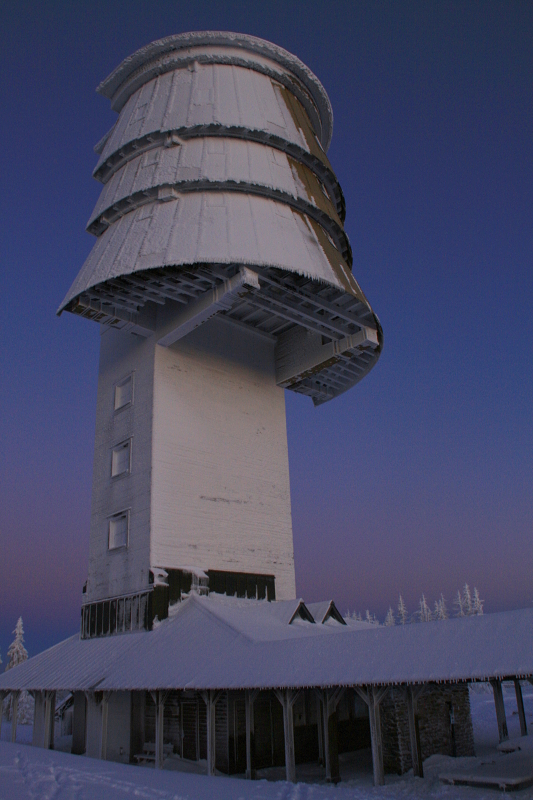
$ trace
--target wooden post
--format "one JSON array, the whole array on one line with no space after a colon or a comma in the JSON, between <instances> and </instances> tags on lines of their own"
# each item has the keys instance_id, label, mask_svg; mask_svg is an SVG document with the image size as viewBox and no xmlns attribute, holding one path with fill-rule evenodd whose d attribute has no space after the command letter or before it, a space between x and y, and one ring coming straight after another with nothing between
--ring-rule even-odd
<instances>
[{"instance_id":1,"label":"wooden post","mask_svg":"<svg viewBox=\"0 0 533 800\"><path fill-rule=\"evenodd\" d=\"M246 779L255 779L256 775L255 762L255 745L254 722L254 704L258 694L258 690L245 690L245 710L246 732Z\"/></svg>"},{"instance_id":2,"label":"wooden post","mask_svg":"<svg viewBox=\"0 0 533 800\"><path fill-rule=\"evenodd\" d=\"M18 691L12 691L11 694L11 742L14 743L16 742L16 738L18 715L18 704L20 692Z\"/></svg>"},{"instance_id":3,"label":"wooden post","mask_svg":"<svg viewBox=\"0 0 533 800\"><path fill-rule=\"evenodd\" d=\"M55 713L55 705L56 695L55 691L45 691L44 696L44 736L43 747L46 749L54 749L54 735Z\"/></svg>"},{"instance_id":4,"label":"wooden post","mask_svg":"<svg viewBox=\"0 0 533 800\"><path fill-rule=\"evenodd\" d=\"M421 693L421 689L416 690L412 685L406 688L406 695L408 715L411 754L413 769L413 775L419 777L423 777L423 766L420 742L419 722L417 711L417 699Z\"/></svg>"},{"instance_id":5,"label":"wooden post","mask_svg":"<svg viewBox=\"0 0 533 800\"><path fill-rule=\"evenodd\" d=\"M103 761L107 759L107 746L108 724L108 704L110 692L103 692L101 704L101 744L100 757Z\"/></svg>"},{"instance_id":6,"label":"wooden post","mask_svg":"<svg viewBox=\"0 0 533 800\"><path fill-rule=\"evenodd\" d=\"M521 687L520 680L515 678L514 682L516 698L518 714L520 723L521 736L527 736L528 734L527 726L524 707L523 700L522 691Z\"/></svg>"},{"instance_id":7,"label":"wooden post","mask_svg":"<svg viewBox=\"0 0 533 800\"><path fill-rule=\"evenodd\" d=\"M275 694L281 705L283 710L285 756L286 778L288 782L296 782L295 767L294 728L293 707L301 691L286 689L282 690L275 690Z\"/></svg>"},{"instance_id":8,"label":"wooden post","mask_svg":"<svg viewBox=\"0 0 533 800\"><path fill-rule=\"evenodd\" d=\"M44 747L44 715L45 711L44 692L40 691L33 692L34 702L34 716L33 725L32 746L39 747Z\"/></svg>"},{"instance_id":9,"label":"wooden post","mask_svg":"<svg viewBox=\"0 0 533 800\"><path fill-rule=\"evenodd\" d=\"M499 680L490 680L493 689L498 727L499 737L500 743L508 739L508 732L503 695L501 681Z\"/></svg>"},{"instance_id":10,"label":"wooden post","mask_svg":"<svg viewBox=\"0 0 533 800\"><path fill-rule=\"evenodd\" d=\"M200 693L206 705L207 727L207 775L211 776L215 776L216 758L216 730L215 726L216 712L216 704L221 695L221 691L209 690Z\"/></svg>"},{"instance_id":11,"label":"wooden post","mask_svg":"<svg viewBox=\"0 0 533 800\"><path fill-rule=\"evenodd\" d=\"M74 693L72 731L72 740L71 753L80 755L86 752L86 708L87 702L84 692L78 691Z\"/></svg>"},{"instance_id":12,"label":"wooden post","mask_svg":"<svg viewBox=\"0 0 533 800\"><path fill-rule=\"evenodd\" d=\"M316 695L317 730L318 736L318 751L319 749L318 762L319 766L325 766L324 747L324 737L323 718L324 716L323 711L322 700L319 692L317 690Z\"/></svg>"},{"instance_id":13,"label":"wooden post","mask_svg":"<svg viewBox=\"0 0 533 800\"><path fill-rule=\"evenodd\" d=\"M339 687L336 689L323 689L321 701L323 720L323 741L324 759L326 771L326 781L335 784L341 781L340 774L338 748L338 730L336 712L337 706L344 692L344 687Z\"/></svg>"},{"instance_id":14,"label":"wooden post","mask_svg":"<svg viewBox=\"0 0 533 800\"><path fill-rule=\"evenodd\" d=\"M164 760L164 749L163 745L164 731L164 708L166 699L168 692L159 690L151 693L155 706L155 765L155 769L162 769Z\"/></svg>"},{"instance_id":15,"label":"wooden post","mask_svg":"<svg viewBox=\"0 0 533 800\"><path fill-rule=\"evenodd\" d=\"M375 786L384 785L384 773L380 713L380 704L388 691L388 687L376 688L378 687L367 686L369 687L354 687L355 690L368 706L371 738L374 779Z\"/></svg>"}]
</instances>

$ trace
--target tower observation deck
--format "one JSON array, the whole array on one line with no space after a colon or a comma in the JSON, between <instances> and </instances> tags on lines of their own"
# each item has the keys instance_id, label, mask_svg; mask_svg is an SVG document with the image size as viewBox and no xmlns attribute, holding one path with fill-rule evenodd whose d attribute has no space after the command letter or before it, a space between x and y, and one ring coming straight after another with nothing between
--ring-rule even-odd
<instances>
[{"instance_id":1,"label":"tower observation deck","mask_svg":"<svg viewBox=\"0 0 533 800\"><path fill-rule=\"evenodd\" d=\"M349 389L368 373L378 359L383 339L379 323L351 271L352 253L344 228L345 207L342 191L326 155L333 130L329 97L316 77L299 59L273 44L251 36L224 32L197 32L168 37L150 44L123 61L98 88L119 115L115 124L95 148L99 159L93 174L104 186L86 229L98 239L60 308L100 323L101 335L89 574L84 600L86 635L95 635L118 609L117 598L128 598L141 628L163 596L172 601L194 581L209 582L210 591L288 598L295 595L284 389L308 395L317 406Z\"/></svg>"}]
</instances>

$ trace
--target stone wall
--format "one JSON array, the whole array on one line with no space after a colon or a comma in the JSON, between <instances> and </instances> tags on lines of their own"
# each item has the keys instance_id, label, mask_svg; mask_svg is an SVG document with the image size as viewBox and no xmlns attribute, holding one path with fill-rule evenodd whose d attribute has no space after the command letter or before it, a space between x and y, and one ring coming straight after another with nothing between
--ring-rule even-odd
<instances>
[{"instance_id":1,"label":"stone wall","mask_svg":"<svg viewBox=\"0 0 533 800\"><path fill-rule=\"evenodd\" d=\"M475 756L468 687L467 683L452 685L430 685L418 699L417 708L422 756L423 760L436 753L460 756ZM405 690L401 688L392 688L381 704L381 717L384 763L385 772L403 774L412 768L409 728Z\"/></svg>"}]
</instances>

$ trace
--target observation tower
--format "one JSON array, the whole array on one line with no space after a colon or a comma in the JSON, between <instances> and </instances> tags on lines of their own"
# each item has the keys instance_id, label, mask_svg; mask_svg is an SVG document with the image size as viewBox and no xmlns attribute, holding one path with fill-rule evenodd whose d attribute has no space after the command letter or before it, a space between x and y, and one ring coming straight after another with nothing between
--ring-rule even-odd
<instances>
[{"instance_id":1,"label":"observation tower","mask_svg":"<svg viewBox=\"0 0 533 800\"><path fill-rule=\"evenodd\" d=\"M95 245L59 309L99 322L101 335L88 580L83 595L82 636L93 636L125 629L150 628L154 616L165 617L170 605L191 589L270 599L293 599L295 587L284 395L285 388L307 396L318 406L354 386L376 363L383 342L380 324L351 272L352 252L343 227L345 210L341 188L326 156L332 133L332 111L326 92L317 78L299 59L274 44L247 35L224 32L199 32L176 35L151 43L123 61L97 89L119 114L116 123L95 148L99 158L93 175L104 187L86 229L96 237Z\"/></svg>"}]
</instances>

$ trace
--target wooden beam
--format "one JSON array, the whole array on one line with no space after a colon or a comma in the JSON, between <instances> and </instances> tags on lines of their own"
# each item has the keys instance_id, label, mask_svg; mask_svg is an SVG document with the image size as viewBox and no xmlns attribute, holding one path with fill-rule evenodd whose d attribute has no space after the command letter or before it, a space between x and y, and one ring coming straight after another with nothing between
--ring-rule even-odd
<instances>
[{"instance_id":1,"label":"wooden beam","mask_svg":"<svg viewBox=\"0 0 533 800\"><path fill-rule=\"evenodd\" d=\"M300 694L300 690L284 689L282 690L274 690L276 696L282 706L283 711L285 756L286 778L288 782L296 782L295 769L294 730L293 706Z\"/></svg>"},{"instance_id":2,"label":"wooden beam","mask_svg":"<svg viewBox=\"0 0 533 800\"><path fill-rule=\"evenodd\" d=\"M108 727L108 704L110 692L103 692L101 704L101 746L100 757L103 761L107 759L107 749Z\"/></svg>"},{"instance_id":3,"label":"wooden beam","mask_svg":"<svg viewBox=\"0 0 533 800\"><path fill-rule=\"evenodd\" d=\"M11 694L11 742L14 743L16 742L16 738L18 715L18 704L20 693L19 691L12 691Z\"/></svg>"},{"instance_id":4,"label":"wooden beam","mask_svg":"<svg viewBox=\"0 0 533 800\"><path fill-rule=\"evenodd\" d=\"M337 784L341 780L340 775L338 745L338 729L336 711L339 702L345 691L345 687L338 687L333 689L324 689L319 693L322 713L323 755L323 759L326 770L326 782Z\"/></svg>"},{"instance_id":5,"label":"wooden beam","mask_svg":"<svg viewBox=\"0 0 533 800\"><path fill-rule=\"evenodd\" d=\"M319 752L318 763L321 766L325 766L324 743L324 714L321 693L317 691L316 693L317 717L318 747Z\"/></svg>"},{"instance_id":6,"label":"wooden beam","mask_svg":"<svg viewBox=\"0 0 533 800\"><path fill-rule=\"evenodd\" d=\"M163 739L164 735L164 708L168 692L159 690L150 693L154 701L156 714L155 721L155 769L163 769L164 755Z\"/></svg>"},{"instance_id":7,"label":"wooden beam","mask_svg":"<svg viewBox=\"0 0 533 800\"><path fill-rule=\"evenodd\" d=\"M87 702L84 692L78 691L74 692L72 730L72 740L71 753L80 755L86 752L86 708Z\"/></svg>"},{"instance_id":8,"label":"wooden beam","mask_svg":"<svg viewBox=\"0 0 533 800\"><path fill-rule=\"evenodd\" d=\"M355 690L368 706L371 738L374 779L374 783L376 786L384 784L384 774L380 711L380 705L388 690L388 687L380 687L368 686L366 687L354 687Z\"/></svg>"},{"instance_id":9,"label":"wooden beam","mask_svg":"<svg viewBox=\"0 0 533 800\"><path fill-rule=\"evenodd\" d=\"M44 736L43 747L46 749L54 749L54 733L55 711L55 707L56 695L55 691L46 691L44 695Z\"/></svg>"},{"instance_id":10,"label":"wooden beam","mask_svg":"<svg viewBox=\"0 0 533 800\"><path fill-rule=\"evenodd\" d=\"M505 709L501 681L499 680L490 680L493 689L498 727L499 739L500 743L508 739L508 729L506 719Z\"/></svg>"},{"instance_id":11,"label":"wooden beam","mask_svg":"<svg viewBox=\"0 0 533 800\"><path fill-rule=\"evenodd\" d=\"M258 694L258 690L245 690L245 714L246 736L246 778L251 780L256 778L255 757L255 742L254 719L254 704Z\"/></svg>"},{"instance_id":12,"label":"wooden beam","mask_svg":"<svg viewBox=\"0 0 533 800\"><path fill-rule=\"evenodd\" d=\"M216 705L222 693L221 691L209 690L200 693L206 705L207 727L207 773L210 777L215 775L216 757L216 734L215 723Z\"/></svg>"},{"instance_id":13,"label":"wooden beam","mask_svg":"<svg viewBox=\"0 0 533 800\"><path fill-rule=\"evenodd\" d=\"M520 681L519 679L515 678L514 683L518 713L520 724L521 736L527 736L528 734L525 712L524 707L522 691Z\"/></svg>"},{"instance_id":14,"label":"wooden beam","mask_svg":"<svg viewBox=\"0 0 533 800\"><path fill-rule=\"evenodd\" d=\"M417 777L423 777L423 765L420 741L419 721L417 711L417 700L420 693L416 691L416 688L409 685L406 689L406 696L408 715L411 754L413 769L413 775Z\"/></svg>"},{"instance_id":15,"label":"wooden beam","mask_svg":"<svg viewBox=\"0 0 533 800\"><path fill-rule=\"evenodd\" d=\"M220 312L230 309L237 299L249 292L260 288L257 274L246 267L241 267L238 273L231 278L223 281L221 285L207 291L178 311L174 321L175 327L157 342L161 345L167 347L179 340Z\"/></svg>"}]
</instances>

